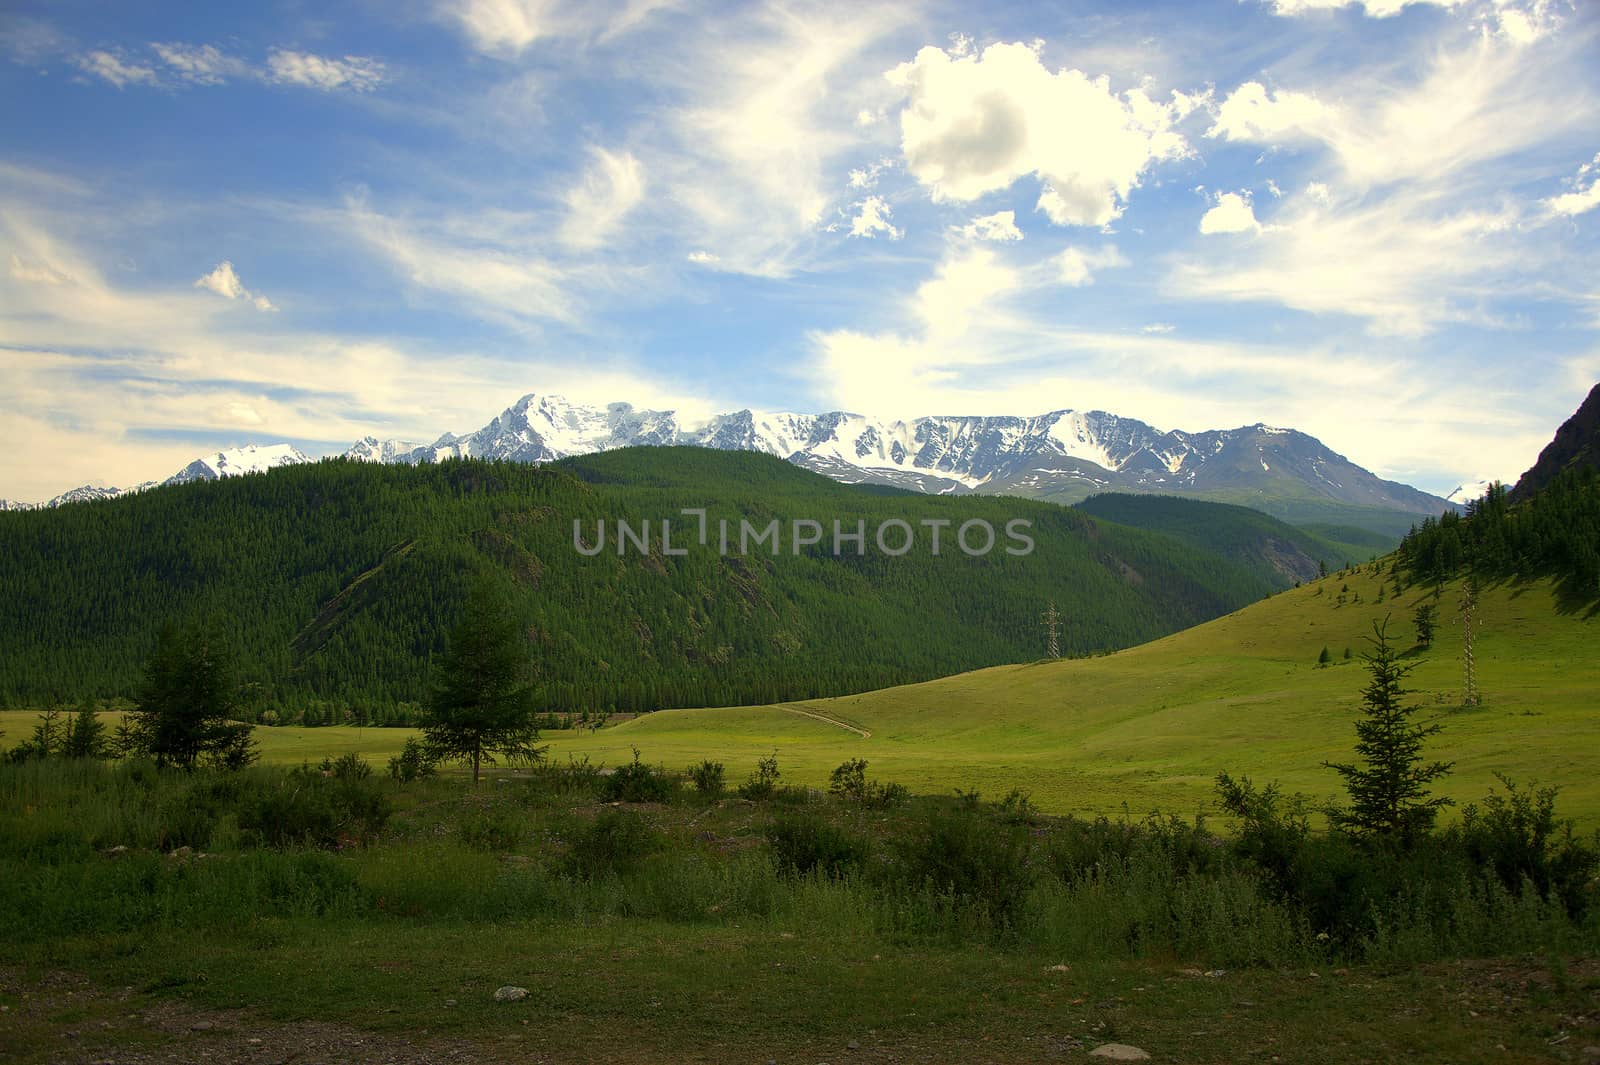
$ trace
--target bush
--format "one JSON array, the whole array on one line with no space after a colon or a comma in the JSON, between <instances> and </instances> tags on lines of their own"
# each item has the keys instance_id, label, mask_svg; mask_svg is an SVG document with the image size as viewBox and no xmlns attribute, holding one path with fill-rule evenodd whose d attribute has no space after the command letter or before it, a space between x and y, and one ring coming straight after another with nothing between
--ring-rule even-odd
<instances>
[{"instance_id":1,"label":"bush","mask_svg":"<svg viewBox=\"0 0 1600 1065\"><path fill-rule=\"evenodd\" d=\"M776 750L771 755L758 761L757 768L746 782L739 789L740 797L753 801L763 801L772 798L777 790L777 782L781 775L778 765Z\"/></svg>"},{"instance_id":2,"label":"bush","mask_svg":"<svg viewBox=\"0 0 1600 1065\"><path fill-rule=\"evenodd\" d=\"M638 749L634 748L632 762L619 767L603 780L602 795L608 801L618 801L634 803L670 801L677 789L677 781L660 768L647 765L641 762Z\"/></svg>"},{"instance_id":3,"label":"bush","mask_svg":"<svg viewBox=\"0 0 1600 1065\"><path fill-rule=\"evenodd\" d=\"M705 760L689 769L688 776L699 794L708 797L720 796L725 788L724 768L723 763Z\"/></svg>"},{"instance_id":4,"label":"bush","mask_svg":"<svg viewBox=\"0 0 1600 1065\"><path fill-rule=\"evenodd\" d=\"M862 759L851 759L836 768L831 774L829 790L831 794L869 806L886 807L903 802L908 796L908 790L901 784L884 784L866 779L865 773L868 763Z\"/></svg>"},{"instance_id":5,"label":"bush","mask_svg":"<svg viewBox=\"0 0 1600 1065\"><path fill-rule=\"evenodd\" d=\"M436 772L436 764L428 754L423 744L415 736L407 739L399 755L391 758L388 763L388 770L391 777L402 784L433 776Z\"/></svg>"},{"instance_id":6,"label":"bush","mask_svg":"<svg viewBox=\"0 0 1600 1065\"><path fill-rule=\"evenodd\" d=\"M869 853L868 841L815 816L787 815L775 819L764 831L776 865L783 871L800 875L809 875L817 871L830 878L838 878L863 864Z\"/></svg>"},{"instance_id":7,"label":"bush","mask_svg":"<svg viewBox=\"0 0 1600 1065\"><path fill-rule=\"evenodd\" d=\"M993 923L1004 926L1013 921L1033 883L1026 838L1021 831L965 810L935 814L927 823L923 831L899 843L900 874L913 888L926 888L962 904L982 908Z\"/></svg>"},{"instance_id":8,"label":"bush","mask_svg":"<svg viewBox=\"0 0 1600 1065\"><path fill-rule=\"evenodd\" d=\"M638 814L617 810L605 810L592 823L573 834L565 864L570 873L587 880L624 876L636 869L646 857L662 847L661 837Z\"/></svg>"},{"instance_id":9,"label":"bush","mask_svg":"<svg viewBox=\"0 0 1600 1065\"><path fill-rule=\"evenodd\" d=\"M530 791L553 796L591 796L599 793L604 779L600 767L591 763L587 756L576 760L569 755L566 765L540 762L535 765L529 775Z\"/></svg>"},{"instance_id":10,"label":"bush","mask_svg":"<svg viewBox=\"0 0 1600 1065\"><path fill-rule=\"evenodd\" d=\"M1508 891L1518 894L1526 883L1532 885L1542 899L1556 898L1574 920L1582 920L1593 892L1590 886L1600 866L1600 856L1593 847L1575 837L1572 821L1558 821L1555 815L1556 787L1522 789L1504 775L1496 774L1507 791L1503 796L1491 791L1480 808L1472 804L1464 809L1460 826L1455 830L1473 866L1493 874Z\"/></svg>"},{"instance_id":11,"label":"bush","mask_svg":"<svg viewBox=\"0 0 1600 1065\"><path fill-rule=\"evenodd\" d=\"M238 826L246 840L261 846L282 847L298 844L333 848L355 842L365 842L384 827L392 810L389 802L372 781L361 779L336 779L302 768L277 777L257 778L259 784L241 797L238 806Z\"/></svg>"},{"instance_id":12,"label":"bush","mask_svg":"<svg viewBox=\"0 0 1600 1065\"><path fill-rule=\"evenodd\" d=\"M325 760L321 768L323 772L341 780L363 780L369 777L372 771L371 766L356 752L348 752L333 760Z\"/></svg>"}]
</instances>

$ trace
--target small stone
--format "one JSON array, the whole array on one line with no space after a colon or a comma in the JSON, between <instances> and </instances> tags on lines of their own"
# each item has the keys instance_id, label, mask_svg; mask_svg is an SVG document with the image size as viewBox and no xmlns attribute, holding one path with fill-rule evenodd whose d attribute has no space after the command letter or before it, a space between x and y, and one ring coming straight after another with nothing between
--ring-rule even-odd
<instances>
[{"instance_id":1,"label":"small stone","mask_svg":"<svg viewBox=\"0 0 1600 1065\"><path fill-rule=\"evenodd\" d=\"M257 1046L262 1045L263 1041L260 1037L252 1037L247 1040L248 1045Z\"/></svg>"},{"instance_id":2,"label":"small stone","mask_svg":"<svg viewBox=\"0 0 1600 1065\"><path fill-rule=\"evenodd\" d=\"M1215 969L1206 972L1202 975L1209 978L1219 978L1226 975L1226 970L1219 969Z\"/></svg>"},{"instance_id":3,"label":"small stone","mask_svg":"<svg viewBox=\"0 0 1600 1065\"><path fill-rule=\"evenodd\" d=\"M458 1004L457 1000L452 998L453 999L445 999L444 1004L445 1008L455 1008Z\"/></svg>"},{"instance_id":4,"label":"small stone","mask_svg":"<svg viewBox=\"0 0 1600 1065\"><path fill-rule=\"evenodd\" d=\"M201 1020L190 1025L190 1030L199 1032L212 1030L215 1026L211 1021Z\"/></svg>"},{"instance_id":5,"label":"small stone","mask_svg":"<svg viewBox=\"0 0 1600 1065\"><path fill-rule=\"evenodd\" d=\"M847 1049L851 1051L855 1051L860 1049L860 1043L852 1039L847 1045Z\"/></svg>"},{"instance_id":6,"label":"small stone","mask_svg":"<svg viewBox=\"0 0 1600 1065\"><path fill-rule=\"evenodd\" d=\"M513 1002L528 998L529 992L526 988L507 985L496 990L493 997L496 1002Z\"/></svg>"},{"instance_id":7,"label":"small stone","mask_svg":"<svg viewBox=\"0 0 1600 1065\"><path fill-rule=\"evenodd\" d=\"M1115 1043L1101 1045L1090 1051L1089 1056L1116 1061L1141 1061L1150 1060L1150 1054L1139 1048L1130 1045Z\"/></svg>"}]
</instances>

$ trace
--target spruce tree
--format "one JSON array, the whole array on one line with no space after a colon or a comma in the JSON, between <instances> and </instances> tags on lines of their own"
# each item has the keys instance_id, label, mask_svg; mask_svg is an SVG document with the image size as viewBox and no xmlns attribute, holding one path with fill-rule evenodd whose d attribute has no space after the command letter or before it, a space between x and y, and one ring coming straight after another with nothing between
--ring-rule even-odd
<instances>
[{"instance_id":1,"label":"spruce tree","mask_svg":"<svg viewBox=\"0 0 1600 1065\"><path fill-rule=\"evenodd\" d=\"M471 764L474 786L478 785L482 764L494 764L499 756L512 763L536 761L541 755L531 686L527 683L530 651L515 615L488 580L479 580L470 591L462 619L449 634L446 651L435 668L431 694L423 716L424 739L430 759Z\"/></svg>"},{"instance_id":2,"label":"spruce tree","mask_svg":"<svg viewBox=\"0 0 1600 1065\"><path fill-rule=\"evenodd\" d=\"M1415 725L1411 718L1420 707L1405 704L1403 681L1415 666L1402 664L1386 633L1387 619L1382 623L1374 622L1374 636L1368 638L1374 649L1363 655L1370 677L1362 697L1362 719L1356 723L1358 761L1352 764L1322 763L1342 775L1352 808L1337 815L1339 823L1357 834L1406 846L1431 827L1439 808L1451 804L1448 798L1428 797L1428 784L1449 772L1450 763L1422 761L1423 741L1440 730L1441 725Z\"/></svg>"},{"instance_id":3,"label":"spruce tree","mask_svg":"<svg viewBox=\"0 0 1600 1065\"><path fill-rule=\"evenodd\" d=\"M101 758L107 754L107 744L105 736L105 725L99 721L93 700L84 700L67 731L62 747L62 754L72 758Z\"/></svg>"},{"instance_id":4,"label":"spruce tree","mask_svg":"<svg viewBox=\"0 0 1600 1065\"><path fill-rule=\"evenodd\" d=\"M137 750L152 755L159 765L171 765L191 771L204 761L228 768L241 768L257 758L251 726L234 720L237 710L237 684L230 656L217 636L203 625L192 623L184 627L164 626L148 664L136 707L133 737Z\"/></svg>"}]
</instances>

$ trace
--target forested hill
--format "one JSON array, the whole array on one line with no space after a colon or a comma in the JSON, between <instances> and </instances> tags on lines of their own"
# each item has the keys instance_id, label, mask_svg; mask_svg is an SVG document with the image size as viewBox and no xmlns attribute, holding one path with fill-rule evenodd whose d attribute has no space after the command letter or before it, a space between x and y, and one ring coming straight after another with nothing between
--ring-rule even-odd
<instances>
[{"instance_id":1,"label":"forested hill","mask_svg":"<svg viewBox=\"0 0 1600 1065\"><path fill-rule=\"evenodd\" d=\"M1393 549L1399 540L1357 530L1344 530L1344 535L1362 542L1350 542L1297 527L1250 507L1169 496L1110 493L1092 496L1074 507L1099 519L1169 535L1193 547L1208 551L1256 571L1280 588L1316 578L1328 570L1339 569Z\"/></svg>"},{"instance_id":2,"label":"forested hill","mask_svg":"<svg viewBox=\"0 0 1600 1065\"><path fill-rule=\"evenodd\" d=\"M130 694L162 623L199 618L223 632L235 648L252 710L281 718L392 720L423 697L428 667L475 574L488 573L512 597L528 626L542 707L553 710L631 710L773 701L864 690L1044 655L1041 613L1052 600L1064 617L1062 651L1077 654L1135 644L1233 610L1272 590L1256 573L1157 534L1097 522L1068 508L1010 498L917 496L847 487L765 455L686 448L639 448L537 467L469 461L412 467L331 461L48 510L0 514L0 699L12 705ZM787 531L781 552L723 556L714 548L719 517L763 526L773 519L867 524L868 553L831 557L825 544L792 555ZM1002 547L977 559L945 546L934 558L925 537L904 557L887 557L871 544L871 531L884 520L965 522L978 517L995 525ZM574 518L594 537L597 522L653 523L652 552L580 556L573 544ZM713 545L670 556L660 551L659 521L674 518L674 547L692 537L685 506L708 509ZM1031 520L1036 550L1023 558L1004 553L1006 521Z\"/></svg>"}]
</instances>

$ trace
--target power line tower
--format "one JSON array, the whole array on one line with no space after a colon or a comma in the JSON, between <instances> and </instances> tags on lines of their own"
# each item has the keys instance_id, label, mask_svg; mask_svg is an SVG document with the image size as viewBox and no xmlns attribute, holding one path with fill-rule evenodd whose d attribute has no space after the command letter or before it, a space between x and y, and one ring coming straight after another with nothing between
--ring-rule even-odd
<instances>
[{"instance_id":1,"label":"power line tower","mask_svg":"<svg viewBox=\"0 0 1600 1065\"><path fill-rule=\"evenodd\" d=\"M1061 617L1052 599L1048 605L1048 610L1041 616L1045 624L1047 639L1047 653L1049 658L1054 659L1060 658L1059 636L1061 623Z\"/></svg>"},{"instance_id":2,"label":"power line tower","mask_svg":"<svg viewBox=\"0 0 1600 1065\"><path fill-rule=\"evenodd\" d=\"M1465 680L1463 707L1475 707L1480 705L1481 699L1477 686L1473 642L1473 628L1478 592L1475 578L1469 577L1466 583L1461 604L1461 614L1463 622L1463 647Z\"/></svg>"}]
</instances>

